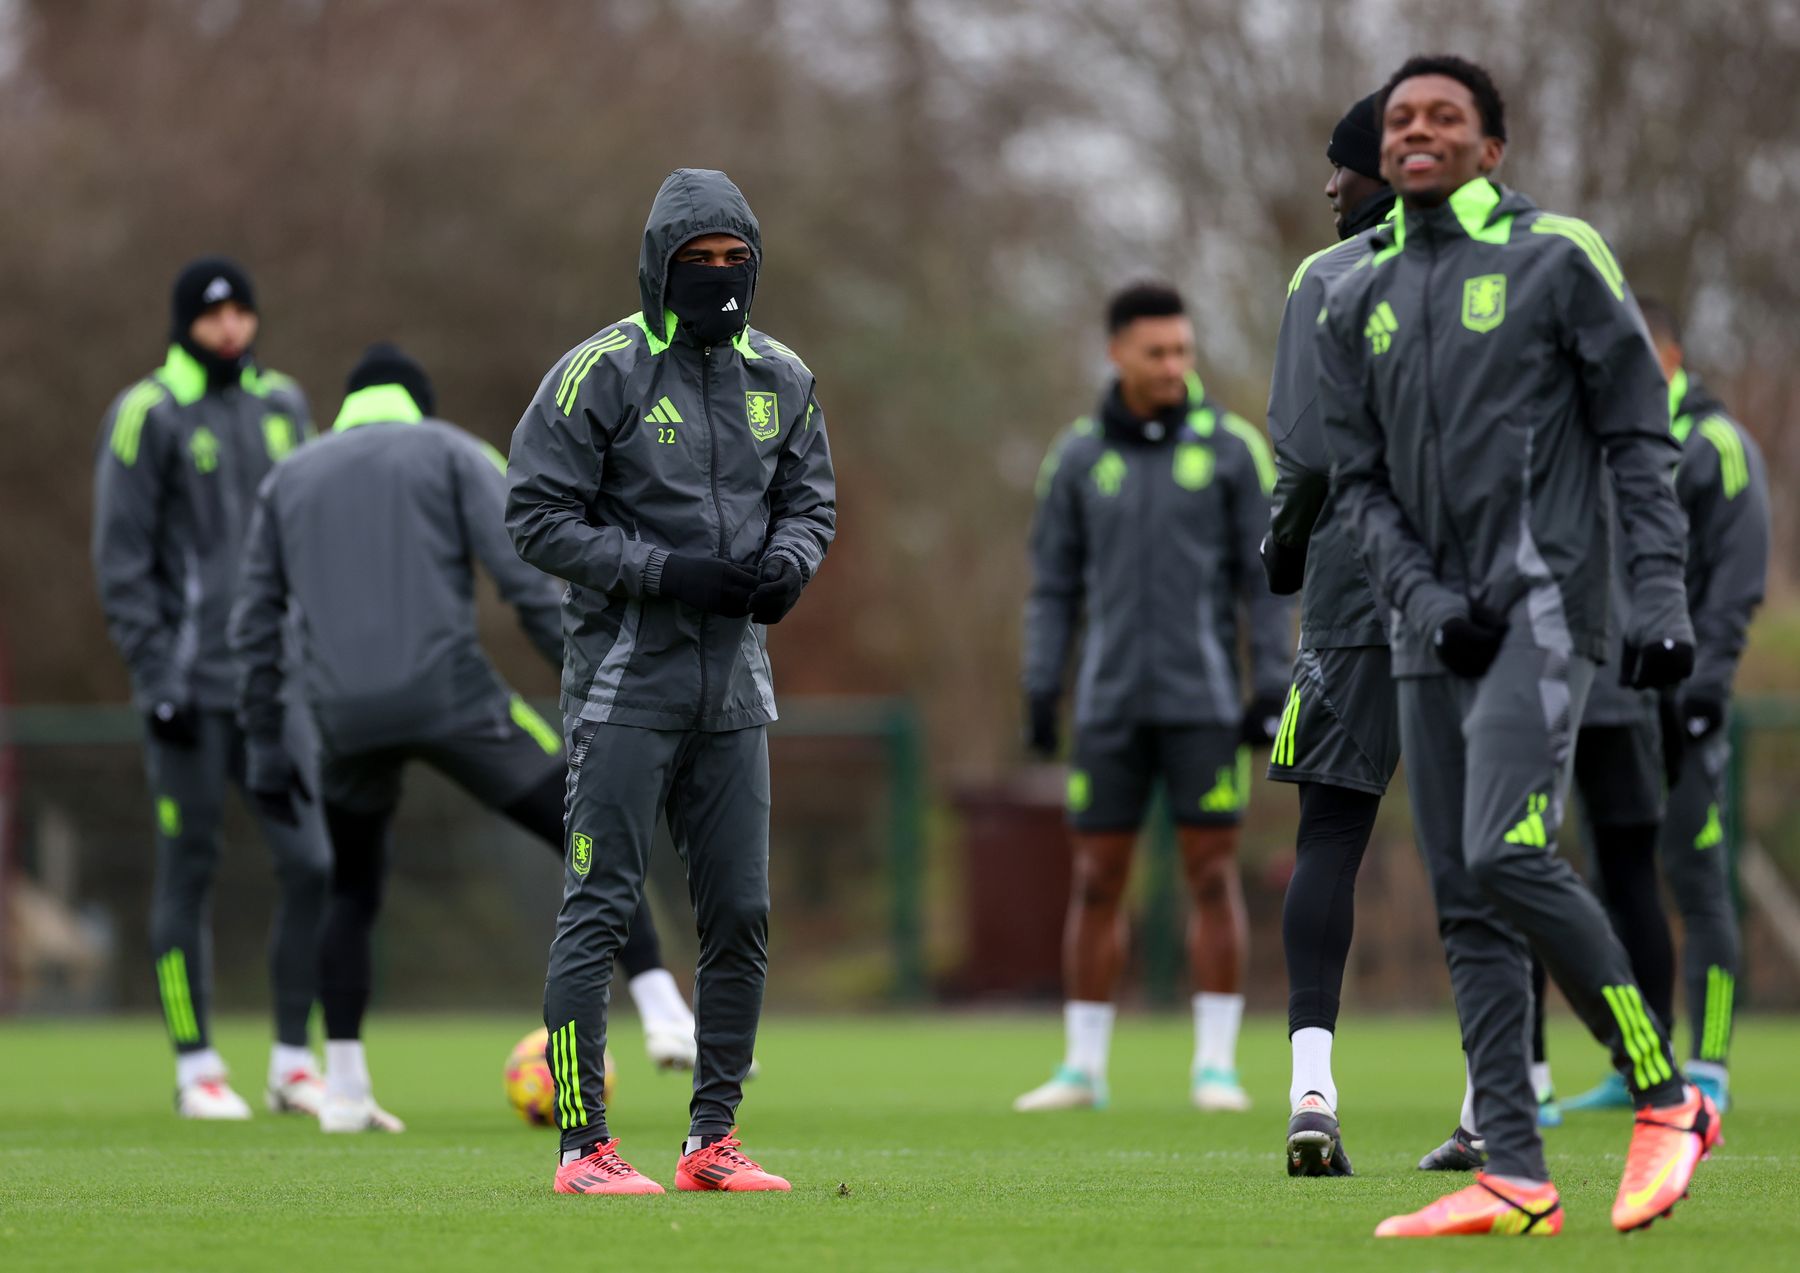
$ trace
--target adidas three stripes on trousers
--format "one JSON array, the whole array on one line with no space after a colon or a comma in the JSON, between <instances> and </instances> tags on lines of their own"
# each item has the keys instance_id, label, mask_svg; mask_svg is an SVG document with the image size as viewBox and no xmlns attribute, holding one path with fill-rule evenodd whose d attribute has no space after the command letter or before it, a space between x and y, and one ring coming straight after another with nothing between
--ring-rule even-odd
<instances>
[{"instance_id":1,"label":"adidas three stripes on trousers","mask_svg":"<svg viewBox=\"0 0 1800 1273\"><path fill-rule=\"evenodd\" d=\"M1666 1027L1645 1007L1623 949L1598 899L1554 850L1568 791L1575 733L1596 668L1580 657L1509 643L1479 681L1444 675L1397 680L1400 726L1417 841L1431 880L1474 1090L1476 1119L1495 1174L1548 1179L1529 1074L1532 999L1529 956L1532 948L1637 1095L1667 1100L1682 1080L1674 1063Z\"/></svg>"}]
</instances>

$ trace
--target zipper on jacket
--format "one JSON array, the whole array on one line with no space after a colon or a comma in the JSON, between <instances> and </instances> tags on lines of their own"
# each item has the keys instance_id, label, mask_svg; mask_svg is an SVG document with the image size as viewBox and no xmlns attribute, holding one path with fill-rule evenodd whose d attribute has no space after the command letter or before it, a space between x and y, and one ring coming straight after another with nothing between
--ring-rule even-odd
<instances>
[{"instance_id":1,"label":"zipper on jacket","mask_svg":"<svg viewBox=\"0 0 1800 1273\"><path fill-rule=\"evenodd\" d=\"M718 556L723 560L726 555L726 540L723 514L719 494L717 471L718 453L716 434L710 415L710 385L713 367L712 357L713 346L702 346L703 367L702 376L702 415L708 436L709 452L709 487L718 529ZM707 639L710 616L702 612L697 653L700 666L700 693L696 711L695 728L699 729L704 718L708 701Z\"/></svg>"},{"instance_id":2,"label":"zipper on jacket","mask_svg":"<svg viewBox=\"0 0 1800 1273\"><path fill-rule=\"evenodd\" d=\"M1435 463L1438 481L1438 500L1448 533L1455 546L1462 568L1462 592L1466 601L1472 606L1474 581L1469 563L1469 557L1448 498L1448 487L1444 464L1445 439L1436 408L1432 353L1432 304L1434 297L1432 282L1437 260L1437 230L1422 224L1428 251L1423 305L1424 331L1425 394L1427 415L1435 440Z\"/></svg>"}]
</instances>

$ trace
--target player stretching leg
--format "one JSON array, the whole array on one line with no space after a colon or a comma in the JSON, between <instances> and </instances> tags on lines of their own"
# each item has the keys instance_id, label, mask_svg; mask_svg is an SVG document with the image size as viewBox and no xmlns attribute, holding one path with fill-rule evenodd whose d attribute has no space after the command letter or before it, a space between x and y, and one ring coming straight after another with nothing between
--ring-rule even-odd
<instances>
[{"instance_id":1,"label":"player stretching leg","mask_svg":"<svg viewBox=\"0 0 1800 1273\"><path fill-rule=\"evenodd\" d=\"M1083 418L1056 444L1044 466L1032 542L1034 581L1025 619L1025 681L1031 747L1047 757L1056 751L1058 709L1066 664L1083 607L1089 617L1075 699L1076 736L1068 805L1076 866L1064 938L1067 1051L1052 1079L1014 1102L1020 1111L1103 1105L1115 989L1123 957L1120 906L1136 841L1153 786L1163 784L1177 828L1188 884L1188 948L1197 1041L1189 1091L1201 1109L1242 1110L1249 1106L1234 1067L1247 939L1236 854L1249 773L1246 743L1267 743L1279 716L1287 666L1288 606L1270 593L1255 563L1274 475L1266 444L1254 428L1205 393L1194 370L1192 327L1173 288L1148 284L1127 288L1108 305L1109 355L1118 374L1092 418ZM1251 706L1244 708L1237 674L1240 607L1249 630L1254 680Z\"/></svg>"},{"instance_id":2,"label":"player stretching leg","mask_svg":"<svg viewBox=\"0 0 1800 1273\"><path fill-rule=\"evenodd\" d=\"M320 1124L328 1132L401 1131L402 1123L375 1103L361 1038L372 983L370 949L388 864L388 845L406 763L422 760L537 836L561 857L564 766L559 735L502 682L480 647L473 606L473 559L489 570L544 658L561 667L558 585L519 559L505 533L503 457L473 437L433 417L436 396L422 368L393 346L373 345L346 381L346 399L331 433L276 469L264 483L248 542L242 590L232 623L232 645L243 667L242 712L250 740L251 786L285 799L293 764L278 742L286 718L281 631L290 608L303 616L294 689L323 734L322 787L336 861L319 954L327 1045L327 1093ZM622 957L644 1015L647 1038L678 1062L691 1045L691 1018L661 960L647 910L640 910Z\"/></svg>"},{"instance_id":3,"label":"player stretching leg","mask_svg":"<svg viewBox=\"0 0 1800 1273\"><path fill-rule=\"evenodd\" d=\"M1376 233L1369 258L1329 290L1319 326L1321 413L1349 523L1379 592L1400 612L1392 647L1416 832L1432 880L1489 1167L1467 1190L1379 1226L1380 1236L1557 1232L1561 1206L1543 1158L1526 1045L1530 992L1527 941L1630 1082L1639 1110L1612 1221L1621 1230L1640 1228L1671 1209L1719 1135L1717 1107L1676 1068L1665 1028L1649 1012L1601 905L1551 849L1561 818L1574 737L1596 664L1606 658L1611 560L1606 485L1610 480L1625 533L1633 597L1626 681L1644 689L1673 685L1691 670L1694 646L1681 579L1685 528L1668 476L1678 453L1667 432L1662 381L1649 340L1611 252L1586 223L1550 214L1487 179L1504 154L1503 105L1486 72L1459 58L1409 60L1383 90L1383 171L1406 207L1402 219Z\"/></svg>"},{"instance_id":4,"label":"player stretching leg","mask_svg":"<svg viewBox=\"0 0 1800 1273\"><path fill-rule=\"evenodd\" d=\"M752 1059L767 967L769 783L766 726L777 714L762 626L784 618L818 568L835 531L835 483L813 376L791 349L746 325L761 266L760 229L743 195L721 171L679 169L662 184L648 218L638 270L643 311L601 330L552 367L513 435L507 522L521 557L568 582L564 624L570 635L561 696L569 751L565 893L550 954L544 1004L562 1138L556 1192L661 1193L621 1158L606 1126L602 1066L611 964L639 902L655 822L665 816L687 871L701 943L696 979L697 1053L689 1132L676 1170L678 1190L786 1190L789 1184L743 1154L732 1125Z\"/></svg>"},{"instance_id":5,"label":"player stretching leg","mask_svg":"<svg viewBox=\"0 0 1800 1273\"><path fill-rule=\"evenodd\" d=\"M108 414L96 460L92 557L108 627L131 672L134 704L144 715L146 764L156 817L156 862L150 930L158 986L177 1060L176 1108L183 1118L248 1119L250 1108L227 1084L225 1066L210 1041L210 899L222 848L220 822L228 780L244 787L245 739L234 718L234 673L224 634L246 528L262 476L312 431L306 400L290 379L257 366L252 351L260 323L249 277L236 262L208 257L185 267L174 284L171 343L164 366L120 395ZM267 1103L272 1111L317 1114L324 1090L306 1036L317 980L316 944L330 858L323 818L312 800L289 801L285 793L279 801L252 800L262 835L275 860L280 895L270 935L270 974L276 1028L269 1069ZM316 746L306 721L294 720L285 739L296 764L311 772Z\"/></svg>"},{"instance_id":6,"label":"player stretching leg","mask_svg":"<svg viewBox=\"0 0 1800 1273\"><path fill-rule=\"evenodd\" d=\"M1330 462L1318 421L1314 326L1327 286L1366 257L1368 240L1394 207L1394 192L1380 176L1379 135L1372 95L1354 104L1333 131L1326 153L1334 171L1326 186L1341 243L1307 258L1292 277L1277 344L1268 416L1278 469L1274 513L1261 552L1272 590L1302 593L1299 653L1269 768L1270 779L1300 784L1295 868L1284 903L1282 930L1289 983L1289 1022L1292 1062L1286 1153L1290 1176L1353 1175L1341 1141L1331 1054L1354 918L1354 886L1381 801L1399 759L1399 732L1383 617L1329 486Z\"/></svg>"}]
</instances>

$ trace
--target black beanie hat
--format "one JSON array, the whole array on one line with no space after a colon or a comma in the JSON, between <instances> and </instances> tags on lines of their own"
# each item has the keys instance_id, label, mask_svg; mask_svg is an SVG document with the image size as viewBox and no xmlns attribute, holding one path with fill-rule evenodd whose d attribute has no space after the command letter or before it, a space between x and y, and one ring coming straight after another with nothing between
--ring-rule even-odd
<instances>
[{"instance_id":1,"label":"black beanie hat","mask_svg":"<svg viewBox=\"0 0 1800 1273\"><path fill-rule=\"evenodd\" d=\"M193 322L211 306L230 300L253 312L257 309L250 275L236 262L226 257L203 257L191 262L180 271L173 286L171 299L172 339L185 342Z\"/></svg>"},{"instance_id":2,"label":"black beanie hat","mask_svg":"<svg viewBox=\"0 0 1800 1273\"><path fill-rule=\"evenodd\" d=\"M1376 100L1380 93L1374 93L1355 103L1335 126L1325 154L1331 163L1376 180L1383 180L1380 170L1380 145L1381 133L1376 116Z\"/></svg>"},{"instance_id":3,"label":"black beanie hat","mask_svg":"<svg viewBox=\"0 0 1800 1273\"><path fill-rule=\"evenodd\" d=\"M422 366L397 346L388 342L378 342L368 346L346 380L345 395L373 386L393 384L404 388L424 415L435 415L435 394L431 383Z\"/></svg>"}]
</instances>

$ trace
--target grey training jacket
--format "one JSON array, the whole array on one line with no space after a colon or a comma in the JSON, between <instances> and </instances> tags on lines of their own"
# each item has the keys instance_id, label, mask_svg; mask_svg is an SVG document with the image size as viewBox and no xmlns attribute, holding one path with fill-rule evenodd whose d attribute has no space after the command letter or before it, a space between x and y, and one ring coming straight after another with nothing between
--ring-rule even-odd
<instances>
[{"instance_id":1,"label":"grey training jacket","mask_svg":"<svg viewBox=\"0 0 1800 1273\"><path fill-rule=\"evenodd\" d=\"M293 381L277 372L250 368L235 385L209 389L204 368L177 344L161 368L118 395L105 415L96 452L91 557L108 631L130 670L135 705L145 710L162 701L224 711L234 706L236 681L225 632L239 574L240 555L258 486L275 463L313 433L308 403Z\"/></svg>"},{"instance_id":2,"label":"grey training jacket","mask_svg":"<svg viewBox=\"0 0 1800 1273\"><path fill-rule=\"evenodd\" d=\"M1686 589L1696 636L1696 668L1682 690L1727 703L1752 616L1763 599L1770 553L1770 508L1765 462L1754 440L1701 383L1682 370L1669 382L1673 435L1684 446L1675 489L1691 524Z\"/></svg>"},{"instance_id":3,"label":"grey training jacket","mask_svg":"<svg viewBox=\"0 0 1800 1273\"><path fill-rule=\"evenodd\" d=\"M698 235L722 231L746 240L760 271L760 229L743 196L722 172L681 169L665 180L651 209L638 268L643 311L603 329L559 360L546 376L512 436L507 524L521 557L569 584L564 605L563 711L588 720L661 729L732 730L776 719L772 677L760 626L699 611L658 593L663 563L670 552L718 556L754 569L771 553L788 556L810 580L836 531L835 485L825 426L812 374L790 348L748 326L730 343L701 349L663 306L668 267L680 246Z\"/></svg>"},{"instance_id":4,"label":"grey training jacket","mask_svg":"<svg viewBox=\"0 0 1800 1273\"><path fill-rule=\"evenodd\" d=\"M1307 551L1301 599L1299 645L1311 649L1386 645L1386 624L1330 483L1330 458L1319 421L1315 326L1328 287L1365 257L1377 224L1302 261L1291 280L1277 339L1267 419L1278 471L1269 534L1285 548Z\"/></svg>"},{"instance_id":5,"label":"grey training jacket","mask_svg":"<svg viewBox=\"0 0 1800 1273\"><path fill-rule=\"evenodd\" d=\"M276 468L264 482L247 546L240 595L231 615L231 644L241 669L240 713L247 733L262 737L280 730L283 692L283 626L292 605L298 640L296 678L330 751L349 754L419 737L422 729L451 729L471 711L492 713L505 688L479 645L474 604L473 563L481 562L545 659L560 663L559 584L518 559L504 528L506 477L499 453L448 423L423 418L410 396L398 385L377 385L349 395L333 431Z\"/></svg>"},{"instance_id":6,"label":"grey training jacket","mask_svg":"<svg viewBox=\"0 0 1800 1273\"><path fill-rule=\"evenodd\" d=\"M1395 675L1442 673L1430 640L1445 622L1478 606L1509 621L1508 640L1606 662L1618 643L1609 630L1612 524L1604 489L1610 473L1624 536L1632 640L1691 639L1683 581L1687 528L1671 482L1679 452L1667 428L1664 381L1641 318L1611 251L1587 223L1541 211L1523 196L1477 178L1434 209L1412 212L1376 233L1365 260L1330 288L1318 330L1322 418L1347 516L1377 591L1391 603Z\"/></svg>"},{"instance_id":7,"label":"grey training jacket","mask_svg":"<svg viewBox=\"0 0 1800 1273\"><path fill-rule=\"evenodd\" d=\"M1109 442L1097 414L1077 420L1052 447L1039 476L1037 510L1029 541L1033 578L1024 616L1023 682L1026 693L1059 695L1083 610L1087 617L1076 690L1075 721L1239 725L1244 707L1239 674L1240 607L1248 629L1253 694L1277 699L1286 691L1292 653L1290 604L1269 591L1257 550L1266 527L1274 472L1266 441L1254 427L1206 395L1197 376L1190 378L1189 412L1184 426L1167 443L1143 444Z\"/></svg>"}]
</instances>

